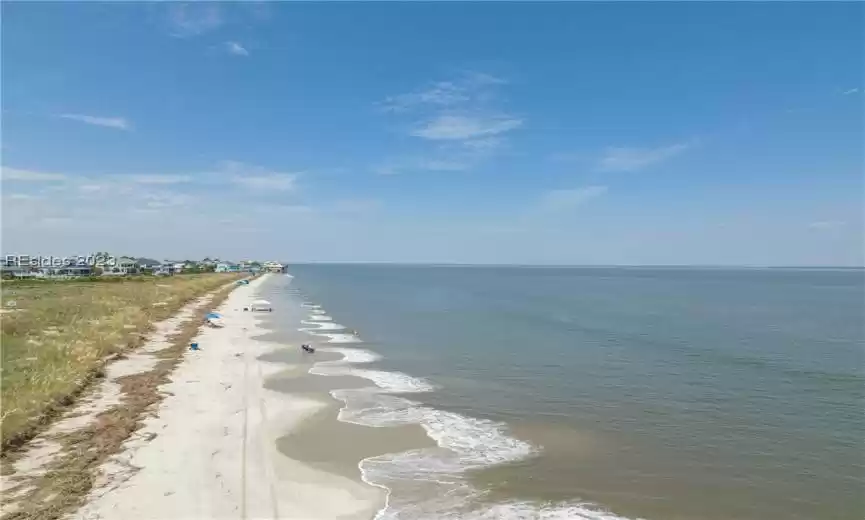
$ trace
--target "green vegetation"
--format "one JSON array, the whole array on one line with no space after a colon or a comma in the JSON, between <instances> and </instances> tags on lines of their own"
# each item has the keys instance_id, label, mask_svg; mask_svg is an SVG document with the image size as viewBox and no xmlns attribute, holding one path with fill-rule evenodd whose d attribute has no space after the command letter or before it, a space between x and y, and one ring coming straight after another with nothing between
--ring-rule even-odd
<instances>
[{"instance_id":1,"label":"green vegetation","mask_svg":"<svg viewBox=\"0 0 865 520\"><path fill-rule=\"evenodd\" d=\"M190 300L240 277L232 274L203 274L163 277L128 277L42 281L26 280L2 282L2 336L0 340L2 354L2 382L0 393L2 398L1 437L3 450L27 440L58 411L69 404L94 378L99 376L108 357L141 344L153 322L167 318Z\"/></svg>"},{"instance_id":2,"label":"green vegetation","mask_svg":"<svg viewBox=\"0 0 865 520\"><path fill-rule=\"evenodd\" d=\"M197 334L202 320L207 313L217 308L232 290L232 286L219 289L210 301L199 309L192 318L182 324L176 334L169 338L171 345L156 355L160 360L152 370L119 378L121 396L119 404L99 414L98 419L80 430L56 438L61 444L59 455L45 467L46 471L15 485L12 490L22 487L28 490L23 496L15 499L10 509L4 501L9 513L3 516L3 520L56 520L65 517L81 505L91 490L97 478L100 466L112 455L121 450L125 440L140 427L148 409L164 397L158 388L167 381L175 366L181 361L190 341Z\"/></svg>"}]
</instances>

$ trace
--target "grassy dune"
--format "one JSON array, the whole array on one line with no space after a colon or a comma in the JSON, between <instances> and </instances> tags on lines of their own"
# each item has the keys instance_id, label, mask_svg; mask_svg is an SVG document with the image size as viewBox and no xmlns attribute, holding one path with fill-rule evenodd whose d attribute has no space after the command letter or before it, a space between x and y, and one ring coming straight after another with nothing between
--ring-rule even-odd
<instances>
[{"instance_id":1,"label":"grassy dune","mask_svg":"<svg viewBox=\"0 0 865 520\"><path fill-rule=\"evenodd\" d=\"M3 450L27 438L59 409L69 404L92 379L100 374L106 357L139 345L153 322L167 318L190 300L241 276L232 274L202 274L157 278L140 278L106 282L90 281L4 283L2 289L2 384L0 388L2 411L0 422Z\"/></svg>"}]
</instances>

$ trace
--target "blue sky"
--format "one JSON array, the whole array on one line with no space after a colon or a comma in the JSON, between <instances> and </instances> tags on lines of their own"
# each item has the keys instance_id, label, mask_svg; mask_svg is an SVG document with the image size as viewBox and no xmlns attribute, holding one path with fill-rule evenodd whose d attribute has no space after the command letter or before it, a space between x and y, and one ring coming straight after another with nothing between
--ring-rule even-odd
<instances>
[{"instance_id":1,"label":"blue sky","mask_svg":"<svg viewBox=\"0 0 865 520\"><path fill-rule=\"evenodd\" d=\"M262 257L288 260L565 264L863 265L863 3L394 3L151 3L3 3L2 8L2 239L4 252L70 254L99 250L159 257Z\"/></svg>"}]
</instances>

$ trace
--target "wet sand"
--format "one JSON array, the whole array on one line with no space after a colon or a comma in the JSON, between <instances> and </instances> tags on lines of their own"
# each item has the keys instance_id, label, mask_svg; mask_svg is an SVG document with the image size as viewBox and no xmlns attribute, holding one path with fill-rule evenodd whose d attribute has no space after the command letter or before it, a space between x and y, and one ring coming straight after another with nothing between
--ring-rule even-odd
<instances>
[{"instance_id":1,"label":"wet sand","mask_svg":"<svg viewBox=\"0 0 865 520\"><path fill-rule=\"evenodd\" d=\"M363 459L374 456L405 451L413 449L436 446L419 425L397 427L377 428L342 422L337 419L337 414L341 405L336 403L321 410L277 441L277 449L286 456L316 468L350 478L360 478L359 462Z\"/></svg>"},{"instance_id":2,"label":"wet sand","mask_svg":"<svg viewBox=\"0 0 865 520\"><path fill-rule=\"evenodd\" d=\"M343 403L333 398L329 392L336 389L375 388L374 384L366 379L350 376L322 376L308 373L309 368L316 362L343 359L341 354L326 352L317 352L311 356L296 352L292 349L279 349L268 354L267 359L272 362L297 363L270 377L264 385L267 389L323 403L323 407L276 441L278 451L290 458L320 470L360 481L361 474L358 466L361 460L374 456L420 448L435 447L434 443L419 425L397 427L377 428L338 421L338 415Z\"/></svg>"},{"instance_id":3,"label":"wet sand","mask_svg":"<svg viewBox=\"0 0 865 520\"><path fill-rule=\"evenodd\" d=\"M367 486L362 480L359 465L364 458L436 446L419 425L378 428L343 422L337 419L343 403L330 396L330 391L340 389L375 388L375 384L366 379L352 376L326 376L307 373L317 363L343 360L344 354L322 350L331 347L364 349L364 344L349 345L329 343L327 337L313 335L297 329L315 328L300 322L307 319L313 309L302 307L296 298L292 305L281 306L278 313L260 316L260 325L269 331L254 338L259 341L277 344L281 347L268 352L259 360L285 367L271 374L264 383L265 388L293 398L313 401L320 404L316 411L275 440L275 447L279 453L310 468ZM309 344L318 350L312 354L305 353L299 349L301 344ZM375 368L367 364L358 364L363 368Z\"/></svg>"},{"instance_id":4,"label":"wet sand","mask_svg":"<svg viewBox=\"0 0 865 520\"><path fill-rule=\"evenodd\" d=\"M312 398L337 405L337 402L327 393L334 389L351 389L372 387L371 383L365 379L349 376L323 376L299 377L298 371L292 369L291 373L294 377L288 377L289 371L282 377L275 377L266 383L266 388L282 392L307 396L306 394L313 394ZM337 409L332 411L335 417L339 409L338 405Z\"/></svg>"}]
</instances>

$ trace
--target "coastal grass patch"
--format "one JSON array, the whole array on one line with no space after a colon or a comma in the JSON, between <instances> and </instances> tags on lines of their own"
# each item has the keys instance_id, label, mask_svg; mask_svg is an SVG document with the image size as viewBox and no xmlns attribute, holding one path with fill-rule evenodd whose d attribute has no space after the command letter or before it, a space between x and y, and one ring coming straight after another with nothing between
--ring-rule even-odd
<instances>
[{"instance_id":1,"label":"coastal grass patch","mask_svg":"<svg viewBox=\"0 0 865 520\"><path fill-rule=\"evenodd\" d=\"M158 388L168 382L170 374L181 360L191 341L199 332L202 321L206 314L217 308L227 297L233 288L225 287L215 293L209 302L198 309L193 317L181 324L177 332L169 338L171 345L155 355L161 359L151 371L121 377L116 380L121 385L121 403L98 415L91 424L81 429L63 435L57 439L61 444L60 456L49 464L45 472L33 482L28 483L29 492L16 502L22 505L3 516L3 520L57 520L81 506L94 485L98 468L112 455L121 451L124 442L142 426L142 421L150 407L163 399L164 395Z\"/></svg>"},{"instance_id":2,"label":"coastal grass patch","mask_svg":"<svg viewBox=\"0 0 865 520\"><path fill-rule=\"evenodd\" d=\"M86 281L3 283L0 329L0 357L2 361L0 444L3 454L29 440L95 380L102 376L104 363L124 351L141 345L153 323L169 317L190 300L241 276L232 274L201 274L154 278L132 278L110 283L97 283Z\"/></svg>"}]
</instances>

